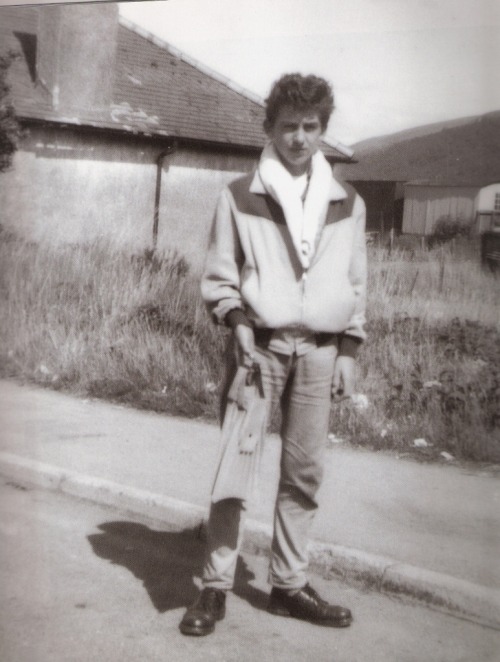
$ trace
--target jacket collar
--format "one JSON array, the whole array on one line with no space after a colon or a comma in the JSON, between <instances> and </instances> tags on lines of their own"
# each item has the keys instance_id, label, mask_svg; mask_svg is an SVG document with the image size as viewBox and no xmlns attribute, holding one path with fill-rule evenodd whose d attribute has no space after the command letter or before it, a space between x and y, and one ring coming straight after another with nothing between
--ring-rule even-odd
<instances>
[{"instance_id":1,"label":"jacket collar","mask_svg":"<svg viewBox=\"0 0 500 662\"><path fill-rule=\"evenodd\" d=\"M348 196L346 191L336 179L332 176L329 197L330 201L340 201L346 199ZM256 170L253 177L250 187L250 192L262 195L266 195L267 193L260 176L258 170Z\"/></svg>"}]
</instances>

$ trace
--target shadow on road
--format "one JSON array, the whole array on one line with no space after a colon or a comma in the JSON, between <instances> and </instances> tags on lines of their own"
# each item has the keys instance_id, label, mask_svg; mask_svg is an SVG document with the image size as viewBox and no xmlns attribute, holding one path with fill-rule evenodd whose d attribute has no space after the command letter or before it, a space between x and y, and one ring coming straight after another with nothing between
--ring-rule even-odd
<instances>
[{"instance_id":1,"label":"shadow on road","mask_svg":"<svg viewBox=\"0 0 500 662\"><path fill-rule=\"evenodd\" d=\"M88 539L96 555L128 569L138 579L142 581L154 606L160 613L189 605L194 601L198 593L193 577L200 576L204 558L204 544L200 537L198 528L175 532L155 531L140 523L121 521L103 523L98 527L101 533L89 535ZM256 577L241 556L238 561L234 592L257 609L265 609L268 595L248 583Z\"/></svg>"}]
</instances>

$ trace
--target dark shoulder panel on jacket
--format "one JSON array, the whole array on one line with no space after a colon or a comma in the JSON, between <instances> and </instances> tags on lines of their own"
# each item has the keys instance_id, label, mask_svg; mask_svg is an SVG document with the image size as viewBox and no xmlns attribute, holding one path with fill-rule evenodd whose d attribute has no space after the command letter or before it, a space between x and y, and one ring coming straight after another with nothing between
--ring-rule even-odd
<instances>
[{"instance_id":1,"label":"dark shoulder panel on jacket","mask_svg":"<svg viewBox=\"0 0 500 662\"><path fill-rule=\"evenodd\" d=\"M229 183L228 187L231 191L236 200L236 196L244 195L245 191L249 191L250 186L254 176L254 172L250 172L237 178Z\"/></svg>"},{"instance_id":2,"label":"dark shoulder panel on jacket","mask_svg":"<svg viewBox=\"0 0 500 662\"><path fill-rule=\"evenodd\" d=\"M250 192L250 186L254 177L254 173L250 173L231 182L228 187L232 194L236 205L238 209L241 213L274 221L275 223L282 224L286 223L281 207L273 199L270 195Z\"/></svg>"},{"instance_id":3,"label":"dark shoulder panel on jacket","mask_svg":"<svg viewBox=\"0 0 500 662\"><path fill-rule=\"evenodd\" d=\"M347 197L341 200L330 202L329 208L326 221L326 224L336 223L352 215L355 200L357 193L352 185L341 180L337 179L338 182L347 193Z\"/></svg>"}]
</instances>

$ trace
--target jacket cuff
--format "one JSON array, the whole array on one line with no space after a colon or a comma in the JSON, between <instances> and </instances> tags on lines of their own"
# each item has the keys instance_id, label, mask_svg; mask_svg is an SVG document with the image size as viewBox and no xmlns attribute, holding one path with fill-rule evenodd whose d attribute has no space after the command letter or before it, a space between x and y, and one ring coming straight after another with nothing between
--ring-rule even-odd
<instances>
[{"instance_id":1,"label":"jacket cuff","mask_svg":"<svg viewBox=\"0 0 500 662\"><path fill-rule=\"evenodd\" d=\"M240 308L234 308L227 313L224 319L224 324L234 330L238 324L242 324L249 327L253 327L251 323L245 312Z\"/></svg>"},{"instance_id":2,"label":"jacket cuff","mask_svg":"<svg viewBox=\"0 0 500 662\"><path fill-rule=\"evenodd\" d=\"M338 356L348 356L354 359L356 358L359 347L362 343L362 339L351 335L341 334L339 337L339 345Z\"/></svg>"}]
</instances>

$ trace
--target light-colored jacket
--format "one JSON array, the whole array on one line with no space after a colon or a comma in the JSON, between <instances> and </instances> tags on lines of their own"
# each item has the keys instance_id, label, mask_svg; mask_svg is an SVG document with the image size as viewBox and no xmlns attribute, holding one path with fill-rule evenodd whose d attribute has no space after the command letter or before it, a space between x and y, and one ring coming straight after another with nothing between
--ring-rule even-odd
<instances>
[{"instance_id":1,"label":"light-colored jacket","mask_svg":"<svg viewBox=\"0 0 500 662\"><path fill-rule=\"evenodd\" d=\"M236 308L242 308L254 326L275 329L298 328L313 332L345 333L364 340L366 278L365 203L349 184L341 184L332 176L330 200L325 222L318 234L315 253L309 269L303 269L294 249L282 209L265 190L257 172L235 180L221 193L211 232L205 269L201 285L202 295L215 321L222 324L228 312Z\"/></svg>"}]
</instances>

